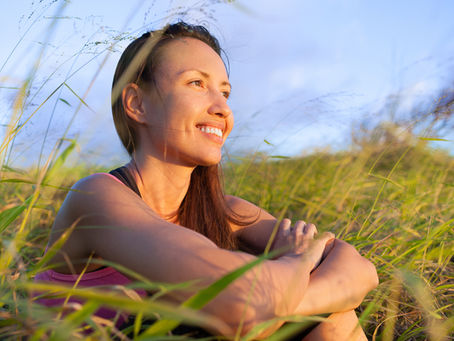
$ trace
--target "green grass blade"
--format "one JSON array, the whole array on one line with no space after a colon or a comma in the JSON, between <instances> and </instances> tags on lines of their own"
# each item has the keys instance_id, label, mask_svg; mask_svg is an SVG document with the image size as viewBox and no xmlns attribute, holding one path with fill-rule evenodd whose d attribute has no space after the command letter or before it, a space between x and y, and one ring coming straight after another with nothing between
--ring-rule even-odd
<instances>
[{"instance_id":1,"label":"green grass blade","mask_svg":"<svg viewBox=\"0 0 454 341\"><path fill-rule=\"evenodd\" d=\"M224 324L217 319L187 308L179 306L175 306L169 303L154 301L148 298L144 298L140 300L136 300L123 295L121 291L108 291L96 288L72 288L67 286L42 282L33 282L32 281L15 283L15 288L25 289L37 293L45 293L47 297L51 296L57 298L65 297L68 295L89 301L95 302L102 306L137 314L142 312L145 316L155 318L156 313L166 319L178 320L197 325L205 325L208 323L215 326L223 326Z\"/></svg>"},{"instance_id":2,"label":"green grass blade","mask_svg":"<svg viewBox=\"0 0 454 341\"><path fill-rule=\"evenodd\" d=\"M58 99L67 105L71 107L71 104L66 100L62 98L60 98Z\"/></svg>"},{"instance_id":3,"label":"green grass blade","mask_svg":"<svg viewBox=\"0 0 454 341\"><path fill-rule=\"evenodd\" d=\"M32 184L36 184L36 182L34 181L23 179L14 178L10 178L8 179L4 179L0 180L0 183L15 183Z\"/></svg>"},{"instance_id":4,"label":"green grass blade","mask_svg":"<svg viewBox=\"0 0 454 341\"><path fill-rule=\"evenodd\" d=\"M56 242L52 244L52 245L47 251L38 263L32 267L28 274L30 276L34 275L42 269L44 265L48 263L56 254L66 242L70 236L77 224L77 222L74 222L69 228L65 230Z\"/></svg>"},{"instance_id":5,"label":"green grass blade","mask_svg":"<svg viewBox=\"0 0 454 341\"><path fill-rule=\"evenodd\" d=\"M286 324L283 326L271 336L267 337L267 341L278 341L287 340L306 329L312 326L318 322L321 322L325 320L324 316L328 317L328 314L324 314L323 316L304 317L303 322L294 322Z\"/></svg>"},{"instance_id":6,"label":"green grass blade","mask_svg":"<svg viewBox=\"0 0 454 341\"><path fill-rule=\"evenodd\" d=\"M427 137L419 137L420 140L427 141L437 141L452 142L451 140L441 138Z\"/></svg>"},{"instance_id":7,"label":"green grass blade","mask_svg":"<svg viewBox=\"0 0 454 341\"><path fill-rule=\"evenodd\" d=\"M4 231L29 205L32 199L32 195L25 200L23 204L10 208L0 213L0 233Z\"/></svg>"},{"instance_id":8,"label":"green grass blade","mask_svg":"<svg viewBox=\"0 0 454 341\"><path fill-rule=\"evenodd\" d=\"M270 253L267 255L263 255L251 262L227 274L206 288L202 289L197 293L181 304L181 307L189 308L197 310L200 309L213 299L229 285L235 280L242 276L245 273L265 260L273 257L274 253ZM181 321L175 320L160 320L155 323L141 335L143 336L150 335L163 335L170 331L179 325ZM140 337L139 340L143 340Z\"/></svg>"},{"instance_id":9,"label":"green grass blade","mask_svg":"<svg viewBox=\"0 0 454 341\"><path fill-rule=\"evenodd\" d=\"M398 183L392 180L391 179L377 174L369 173L368 175L379 179L393 184L400 188L405 189L405 187Z\"/></svg>"},{"instance_id":10,"label":"green grass blade","mask_svg":"<svg viewBox=\"0 0 454 341\"><path fill-rule=\"evenodd\" d=\"M78 99L83 105L85 105L88 109L94 113L96 112L80 97L66 82L64 84ZM68 104L65 100L65 104L66 102L69 106L69 102Z\"/></svg>"},{"instance_id":11,"label":"green grass blade","mask_svg":"<svg viewBox=\"0 0 454 341\"><path fill-rule=\"evenodd\" d=\"M279 322L288 322L288 324L296 325L294 330L293 325L289 330L292 334L287 336L292 336L295 329L295 333L302 331L317 323L325 320L325 318L321 316L305 316L295 315L293 316L277 317L263 322L253 327L246 335L241 338L241 341L248 341L256 339L267 329L275 324Z\"/></svg>"},{"instance_id":12,"label":"green grass blade","mask_svg":"<svg viewBox=\"0 0 454 341\"><path fill-rule=\"evenodd\" d=\"M93 313L99 308L99 302L89 301L83 305L81 309L74 312L66 316L61 322L57 324L58 327L53 334L49 339L53 341L68 340L71 335L71 332L85 321L90 318Z\"/></svg>"},{"instance_id":13,"label":"green grass blade","mask_svg":"<svg viewBox=\"0 0 454 341\"><path fill-rule=\"evenodd\" d=\"M20 174L26 174L26 172L18 168L14 168L10 166L6 165L2 165L1 170L4 171L12 172Z\"/></svg>"},{"instance_id":14,"label":"green grass blade","mask_svg":"<svg viewBox=\"0 0 454 341\"><path fill-rule=\"evenodd\" d=\"M271 155L270 158L273 159L289 159L291 158L287 156L277 155Z\"/></svg>"},{"instance_id":15,"label":"green grass blade","mask_svg":"<svg viewBox=\"0 0 454 341\"><path fill-rule=\"evenodd\" d=\"M63 151L51 166L49 167L43 180L44 183L47 183L49 179L52 179L54 175L57 171L61 169L67 158L72 152L75 149L76 145L76 140L68 140L70 143Z\"/></svg>"},{"instance_id":16,"label":"green grass blade","mask_svg":"<svg viewBox=\"0 0 454 341\"><path fill-rule=\"evenodd\" d=\"M248 271L260 264L264 261L272 258L275 254L270 253L267 255L263 255L257 258L253 261L237 269L226 275L208 287L199 291L199 292L191 297L181 305L184 307L195 309L200 309L213 299L223 290L235 280L240 277Z\"/></svg>"}]
</instances>

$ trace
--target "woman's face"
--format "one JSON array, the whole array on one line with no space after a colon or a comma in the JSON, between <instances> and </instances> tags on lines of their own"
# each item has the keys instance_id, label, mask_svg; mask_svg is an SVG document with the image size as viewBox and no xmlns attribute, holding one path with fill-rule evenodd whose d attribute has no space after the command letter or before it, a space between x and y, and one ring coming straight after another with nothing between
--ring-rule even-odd
<instances>
[{"instance_id":1,"label":"woman's face","mask_svg":"<svg viewBox=\"0 0 454 341\"><path fill-rule=\"evenodd\" d=\"M220 57L211 47L199 40L192 38L179 38L168 43L161 48L155 74L155 82L151 90L145 91L144 105L145 111L145 122L141 142L149 151L165 161L189 166L206 165L212 165L218 163L221 158L221 148L230 132L233 126L233 116L227 103L227 99L231 89L225 67Z\"/></svg>"}]
</instances>

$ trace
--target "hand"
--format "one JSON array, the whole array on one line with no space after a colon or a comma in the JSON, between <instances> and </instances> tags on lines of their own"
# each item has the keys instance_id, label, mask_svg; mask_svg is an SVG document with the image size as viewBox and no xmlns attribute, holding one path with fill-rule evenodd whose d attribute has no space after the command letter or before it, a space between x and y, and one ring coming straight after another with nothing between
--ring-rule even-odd
<instances>
[{"instance_id":1,"label":"hand","mask_svg":"<svg viewBox=\"0 0 454 341\"><path fill-rule=\"evenodd\" d=\"M315 238L318 232L314 224L308 224L300 220L296 222L294 226L291 226L291 221L288 219L283 219L280 224L278 231L271 249L276 250L283 249L283 253L279 256L302 255L309 258L313 263L313 269L315 269L320 263L323 258L332 247L332 243L329 243L336 237L331 232L326 232Z\"/></svg>"},{"instance_id":2,"label":"hand","mask_svg":"<svg viewBox=\"0 0 454 341\"><path fill-rule=\"evenodd\" d=\"M346 311L357 308L369 291L375 288L378 284L378 277L374 265L368 260L360 255L356 249L351 245L341 240L336 239L330 252L317 269L311 275L310 282L303 300L298 308L298 314L307 315L316 315L322 313Z\"/></svg>"}]
</instances>

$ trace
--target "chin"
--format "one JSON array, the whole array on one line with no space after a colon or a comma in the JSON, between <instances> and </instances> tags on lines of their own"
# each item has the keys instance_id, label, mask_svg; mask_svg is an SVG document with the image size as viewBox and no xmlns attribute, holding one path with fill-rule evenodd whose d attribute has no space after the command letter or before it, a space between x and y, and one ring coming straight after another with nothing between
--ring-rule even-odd
<instances>
[{"instance_id":1,"label":"chin","mask_svg":"<svg viewBox=\"0 0 454 341\"><path fill-rule=\"evenodd\" d=\"M222 157L220 153L219 155L216 155L206 156L197 160L197 165L202 166L211 166L216 165L220 162Z\"/></svg>"},{"instance_id":2,"label":"chin","mask_svg":"<svg viewBox=\"0 0 454 341\"><path fill-rule=\"evenodd\" d=\"M178 161L177 162L178 164L183 165L190 167L205 166L205 167L209 166L216 165L221 161L221 155L207 155L199 156L201 155L197 156L190 156L192 157L186 156L184 157L180 156Z\"/></svg>"},{"instance_id":3,"label":"chin","mask_svg":"<svg viewBox=\"0 0 454 341\"><path fill-rule=\"evenodd\" d=\"M221 160L221 158L217 158L219 159L213 160L208 161L208 160L201 161L196 165L201 166L206 166L206 167L215 165L219 164L219 163Z\"/></svg>"}]
</instances>

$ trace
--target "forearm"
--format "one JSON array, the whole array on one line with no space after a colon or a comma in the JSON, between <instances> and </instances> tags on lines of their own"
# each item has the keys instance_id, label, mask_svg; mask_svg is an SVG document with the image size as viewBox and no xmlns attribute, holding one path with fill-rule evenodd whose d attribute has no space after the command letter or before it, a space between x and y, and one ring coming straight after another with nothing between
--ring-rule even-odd
<instances>
[{"instance_id":1,"label":"forearm","mask_svg":"<svg viewBox=\"0 0 454 341\"><path fill-rule=\"evenodd\" d=\"M241 335L245 335L253 328L259 324L277 317L281 317L293 314L298 304L303 298L305 289L309 282L309 276L312 265L299 256L287 256L274 260L266 261L238 279L203 309L206 312L219 318L228 324L233 330L237 330L241 319ZM281 321L267 327L258 337L262 338L270 335L285 322ZM226 310L224 302L230 304L232 308ZM233 301L238 303L232 305Z\"/></svg>"},{"instance_id":2,"label":"forearm","mask_svg":"<svg viewBox=\"0 0 454 341\"><path fill-rule=\"evenodd\" d=\"M239 242L240 249L246 252L257 255L262 254L270 242L270 238L272 235L274 230L278 229L278 221L275 219L266 217L261 220L254 223L254 225L235 231L235 235ZM265 213L261 214L265 216Z\"/></svg>"},{"instance_id":3,"label":"forearm","mask_svg":"<svg viewBox=\"0 0 454 341\"><path fill-rule=\"evenodd\" d=\"M284 317L295 314L299 302L303 299L305 291L309 283L310 272L313 267L313 263L303 256L299 255L287 255L265 263L263 269L257 268L255 285L252 285L249 289L251 293L250 298L251 309L246 309L250 314L244 314L250 318L245 318L242 330L241 335L245 335L253 328L259 324L268 321L277 317ZM253 338L262 339L266 338L271 335L285 323L285 319L269 325Z\"/></svg>"},{"instance_id":4,"label":"forearm","mask_svg":"<svg viewBox=\"0 0 454 341\"><path fill-rule=\"evenodd\" d=\"M340 240L336 240L332 249L317 269L312 272L304 297L297 309L297 314L309 315L345 311L356 308L361 302L367 293L371 290L378 284L378 280L374 266L367 260L359 255L352 246Z\"/></svg>"}]
</instances>

